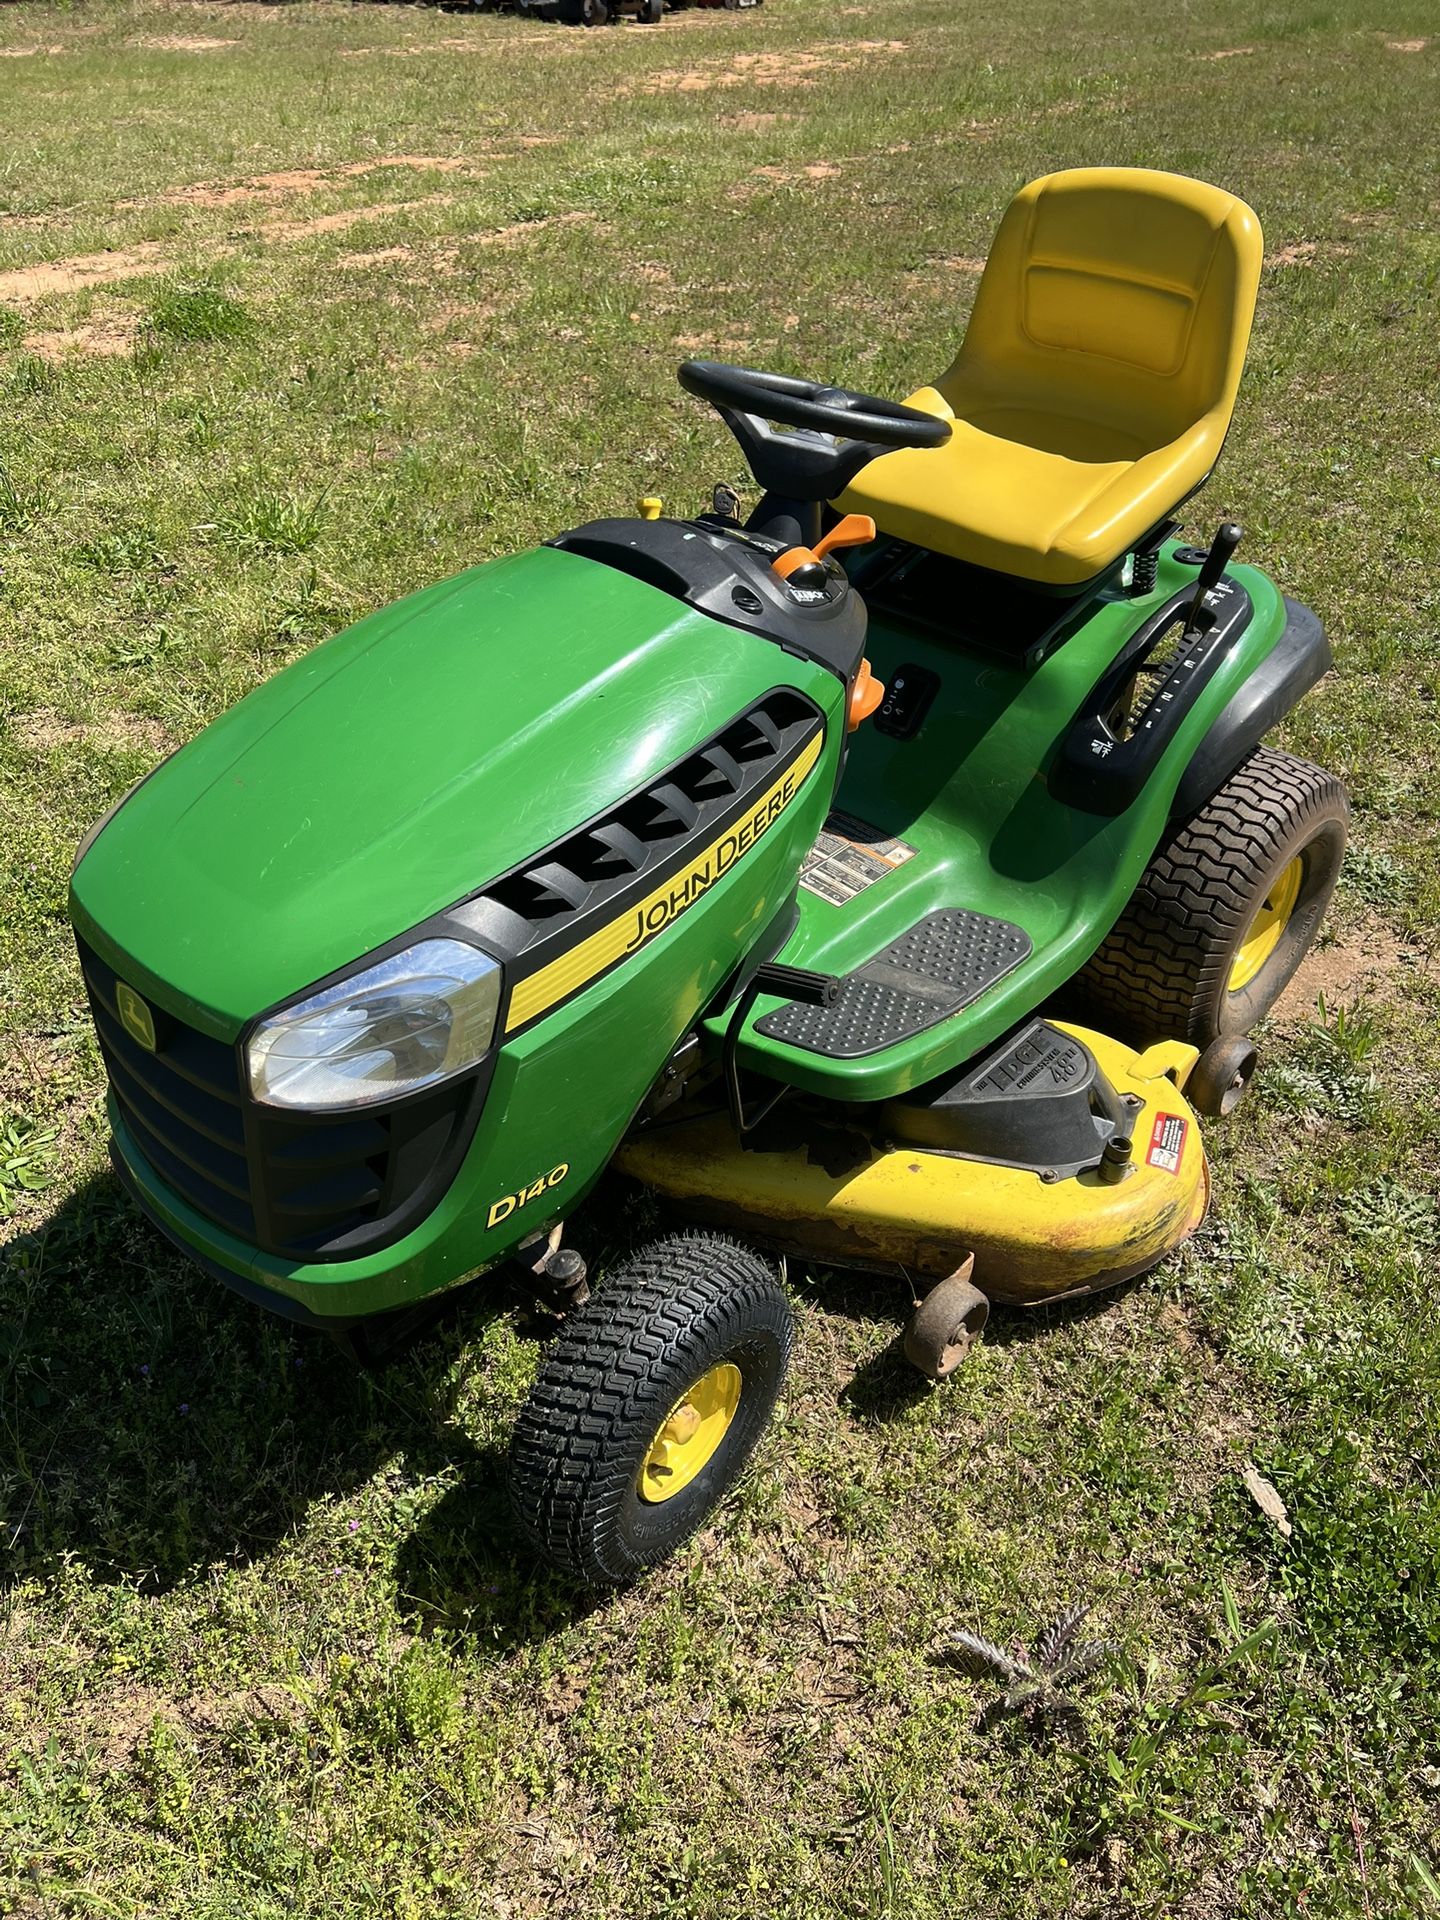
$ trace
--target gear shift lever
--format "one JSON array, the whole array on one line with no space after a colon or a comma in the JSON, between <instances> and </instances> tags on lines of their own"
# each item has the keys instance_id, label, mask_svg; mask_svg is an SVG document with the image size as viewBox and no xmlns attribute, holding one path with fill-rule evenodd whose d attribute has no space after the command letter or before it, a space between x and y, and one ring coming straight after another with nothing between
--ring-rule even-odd
<instances>
[{"instance_id":1,"label":"gear shift lever","mask_svg":"<svg viewBox=\"0 0 1440 1920\"><path fill-rule=\"evenodd\" d=\"M1226 521L1219 526L1200 570L1193 599L1186 623L1186 639L1199 635L1207 610L1207 598L1219 582L1243 535L1243 529L1236 523Z\"/></svg>"}]
</instances>

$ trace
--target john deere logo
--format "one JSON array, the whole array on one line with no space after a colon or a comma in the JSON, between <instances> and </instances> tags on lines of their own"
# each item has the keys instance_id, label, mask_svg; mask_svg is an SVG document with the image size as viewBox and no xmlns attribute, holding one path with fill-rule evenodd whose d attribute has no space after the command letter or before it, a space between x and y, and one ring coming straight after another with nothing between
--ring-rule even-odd
<instances>
[{"instance_id":1,"label":"john deere logo","mask_svg":"<svg viewBox=\"0 0 1440 1920\"><path fill-rule=\"evenodd\" d=\"M128 1034L141 1046L152 1053L156 1050L156 1035L152 1011L144 999L123 981L116 983L117 1008L121 1022Z\"/></svg>"}]
</instances>

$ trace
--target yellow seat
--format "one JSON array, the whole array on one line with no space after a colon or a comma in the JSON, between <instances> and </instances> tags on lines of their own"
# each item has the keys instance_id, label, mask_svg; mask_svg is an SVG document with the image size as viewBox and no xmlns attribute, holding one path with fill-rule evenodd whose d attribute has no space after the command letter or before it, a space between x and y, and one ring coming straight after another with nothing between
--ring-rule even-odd
<instances>
[{"instance_id":1,"label":"yellow seat","mask_svg":"<svg viewBox=\"0 0 1440 1920\"><path fill-rule=\"evenodd\" d=\"M1081 586L1109 567L1201 484L1215 464L1231 417L1254 310L1263 249L1258 219L1237 197L1197 180L1146 169L1093 168L1051 174L1021 189L1004 216L980 284L968 330L955 361L935 385L911 396L908 404L955 420L953 438L942 448L889 452L868 464L834 504L873 517L881 531L961 560L1060 589Z\"/></svg>"}]
</instances>

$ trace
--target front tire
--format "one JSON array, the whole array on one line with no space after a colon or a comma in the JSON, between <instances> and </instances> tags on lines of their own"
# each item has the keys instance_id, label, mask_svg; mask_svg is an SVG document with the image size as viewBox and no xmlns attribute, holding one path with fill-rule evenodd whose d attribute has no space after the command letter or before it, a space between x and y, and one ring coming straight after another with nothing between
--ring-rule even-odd
<instances>
[{"instance_id":1,"label":"front tire","mask_svg":"<svg viewBox=\"0 0 1440 1920\"><path fill-rule=\"evenodd\" d=\"M528 1542L540 1558L589 1585L624 1585L667 1556L698 1528L739 1479L772 1413L788 1368L794 1327L788 1303L771 1270L757 1255L720 1236L684 1234L653 1242L612 1275L582 1310L568 1318L546 1357L514 1430L510 1453L511 1507Z\"/></svg>"},{"instance_id":2,"label":"front tire","mask_svg":"<svg viewBox=\"0 0 1440 1920\"><path fill-rule=\"evenodd\" d=\"M1184 1039L1204 1050L1221 1037L1247 1034L1271 1008L1314 940L1337 882L1348 831L1349 800L1336 777L1289 754L1263 747L1256 750L1193 817L1171 831L1150 862L1114 929L1075 981L1089 1011L1117 1026L1121 1037L1140 1047L1162 1039Z\"/></svg>"}]
</instances>

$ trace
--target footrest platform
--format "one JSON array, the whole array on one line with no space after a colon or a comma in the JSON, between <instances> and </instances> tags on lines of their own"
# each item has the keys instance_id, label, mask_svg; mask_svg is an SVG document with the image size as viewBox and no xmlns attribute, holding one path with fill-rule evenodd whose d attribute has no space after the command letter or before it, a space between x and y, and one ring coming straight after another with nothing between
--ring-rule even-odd
<instances>
[{"instance_id":1,"label":"footrest platform","mask_svg":"<svg viewBox=\"0 0 1440 1920\"><path fill-rule=\"evenodd\" d=\"M1014 924L965 910L945 909L926 916L880 954L844 978L836 1001L829 1008L789 1003L755 1022L755 1032L810 1052L837 1058L856 1058L884 1050L960 1012L1031 953L1030 937Z\"/></svg>"}]
</instances>

